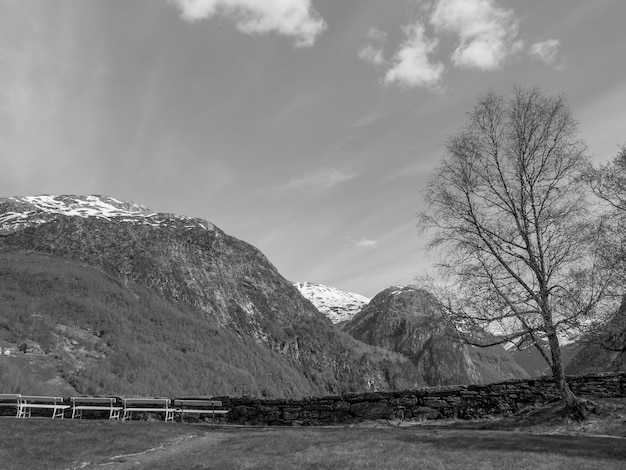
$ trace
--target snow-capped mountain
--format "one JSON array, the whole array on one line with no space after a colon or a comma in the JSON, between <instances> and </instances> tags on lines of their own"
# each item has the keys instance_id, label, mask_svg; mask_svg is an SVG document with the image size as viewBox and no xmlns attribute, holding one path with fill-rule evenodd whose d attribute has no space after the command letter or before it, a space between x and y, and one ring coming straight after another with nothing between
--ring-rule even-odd
<instances>
[{"instance_id":1,"label":"snow-capped mountain","mask_svg":"<svg viewBox=\"0 0 626 470\"><path fill-rule=\"evenodd\" d=\"M0 198L0 233L9 233L45 223L60 217L79 217L83 218L92 217L127 223L149 225L156 227L167 226L174 221L185 228L202 228L206 230L214 230L213 225L201 219L163 213L154 212L143 206L135 203L122 201L108 196L92 195L83 196L67 195L40 195L36 196L23 196Z\"/></svg>"},{"instance_id":2,"label":"snow-capped mountain","mask_svg":"<svg viewBox=\"0 0 626 470\"><path fill-rule=\"evenodd\" d=\"M293 284L301 293L308 300L322 313L328 317L333 324L343 323L352 319L365 306L369 303L370 299L359 294L348 292L335 288L319 284L307 282L293 282Z\"/></svg>"}]
</instances>

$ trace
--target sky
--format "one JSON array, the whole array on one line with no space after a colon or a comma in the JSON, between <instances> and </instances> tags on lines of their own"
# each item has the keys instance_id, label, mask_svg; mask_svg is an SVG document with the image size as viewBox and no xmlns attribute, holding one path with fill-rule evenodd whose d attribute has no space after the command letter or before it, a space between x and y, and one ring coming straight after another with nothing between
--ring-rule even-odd
<instances>
[{"instance_id":1,"label":"sky","mask_svg":"<svg viewBox=\"0 0 626 470\"><path fill-rule=\"evenodd\" d=\"M591 158L596 164L611 159L626 140L626 1L620 0L129 0L0 0L0 196L51 194L101 194L142 204L153 210L203 218L260 249L288 280L320 283L371 297L389 286L414 283L416 276L430 272L436 259L424 251L424 235L418 233L416 214L423 210L423 187L442 157L447 137L459 130L479 96L490 91L507 94L516 86L538 86L547 94L565 93Z\"/></svg>"}]
</instances>

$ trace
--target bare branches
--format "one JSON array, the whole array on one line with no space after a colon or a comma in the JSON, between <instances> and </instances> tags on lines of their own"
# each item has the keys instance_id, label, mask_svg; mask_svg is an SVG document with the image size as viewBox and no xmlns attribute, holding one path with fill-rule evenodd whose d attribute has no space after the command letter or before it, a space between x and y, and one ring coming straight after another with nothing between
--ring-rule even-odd
<instances>
[{"instance_id":1,"label":"bare branches","mask_svg":"<svg viewBox=\"0 0 626 470\"><path fill-rule=\"evenodd\" d=\"M589 166L587 171L583 175L583 179L599 199L605 209L598 232L602 235L597 241L595 254L604 265L605 269L620 286L626 285L626 239L624 235L626 228L626 145L622 145L617 155L608 163L595 168ZM605 309L606 316L600 321L595 321L590 333L586 339L606 350L618 354L616 360L623 361L626 356L626 296L623 296L621 307L617 310Z\"/></svg>"},{"instance_id":2,"label":"bare branches","mask_svg":"<svg viewBox=\"0 0 626 470\"><path fill-rule=\"evenodd\" d=\"M622 213L626 213L626 145L621 145L618 153L614 159L607 164L601 165L597 168L589 167L584 176L586 182L588 183L595 195L611 205L615 209Z\"/></svg>"}]
</instances>

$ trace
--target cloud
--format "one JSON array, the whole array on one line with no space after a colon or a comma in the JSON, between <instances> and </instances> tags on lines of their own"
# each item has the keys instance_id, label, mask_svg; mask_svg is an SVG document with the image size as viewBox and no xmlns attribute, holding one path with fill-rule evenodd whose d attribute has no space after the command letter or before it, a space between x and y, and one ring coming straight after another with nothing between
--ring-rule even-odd
<instances>
[{"instance_id":1,"label":"cloud","mask_svg":"<svg viewBox=\"0 0 626 470\"><path fill-rule=\"evenodd\" d=\"M383 81L388 84L395 83L407 87L418 87L437 88L445 68L440 62L433 62L429 57L438 45L438 39L427 39L424 27L420 22L405 28L406 38L395 55L392 65L386 73Z\"/></svg>"},{"instance_id":2,"label":"cloud","mask_svg":"<svg viewBox=\"0 0 626 470\"><path fill-rule=\"evenodd\" d=\"M549 39L544 41L535 43L530 47L529 54L537 58L548 65L552 65L557 63L558 55L561 45L559 39Z\"/></svg>"},{"instance_id":3,"label":"cloud","mask_svg":"<svg viewBox=\"0 0 626 470\"><path fill-rule=\"evenodd\" d=\"M512 55L522 48L522 42L517 37L519 22L513 11L497 5L497 0L439 0L434 9L430 18L430 23L438 33L450 33L458 35L459 44L452 55L452 63L459 67L492 70L501 68Z\"/></svg>"},{"instance_id":4,"label":"cloud","mask_svg":"<svg viewBox=\"0 0 626 470\"><path fill-rule=\"evenodd\" d=\"M381 65L385 63L384 54L383 49L378 47L367 44L364 48L359 51L358 56L364 61L374 65Z\"/></svg>"},{"instance_id":5,"label":"cloud","mask_svg":"<svg viewBox=\"0 0 626 470\"><path fill-rule=\"evenodd\" d=\"M331 188L354 178L357 175L351 174L347 174L333 168L322 168L301 178L293 180L287 184L287 189L291 190L304 189L316 189L325 190Z\"/></svg>"},{"instance_id":6,"label":"cloud","mask_svg":"<svg viewBox=\"0 0 626 470\"><path fill-rule=\"evenodd\" d=\"M518 36L520 21L513 10L503 5L500 0L433 0L422 3L420 10L423 15L423 20L404 27L405 38L391 61L385 59L384 48L387 42L387 34L375 28L371 28L367 35L367 44L358 53L359 57L366 62L386 69L382 83L399 85L406 88L417 87L424 87L434 91L442 91L441 80L448 67L435 58L435 51L439 46L439 42L447 35L456 39L450 59L450 65L455 67L488 71L500 69L523 51L549 65L554 65L558 69L562 68L565 62L559 55L561 45L559 39L548 39L534 44L527 48Z\"/></svg>"},{"instance_id":7,"label":"cloud","mask_svg":"<svg viewBox=\"0 0 626 470\"><path fill-rule=\"evenodd\" d=\"M351 237L348 237L348 246L359 248L370 249L378 247L378 241L374 240L363 237L359 240L356 240Z\"/></svg>"},{"instance_id":8,"label":"cloud","mask_svg":"<svg viewBox=\"0 0 626 470\"><path fill-rule=\"evenodd\" d=\"M358 57L368 63L378 66L382 65L386 62L384 56L384 47L383 47L387 40L387 35L386 33L375 28L371 28L368 33L367 36L370 42L358 52Z\"/></svg>"},{"instance_id":9,"label":"cloud","mask_svg":"<svg viewBox=\"0 0 626 470\"><path fill-rule=\"evenodd\" d=\"M378 29L373 27L368 32L367 37L371 40L379 42L385 42L387 39L387 34L384 32Z\"/></svg>"},{"instance_id":10,"label":"cloud","mask_svg":"<svg viewBox=\"0 0 626 470\"><path fill-rule=\"evenodd\" d=\"M355 247L360 248L373 248L377 247L378 243L376 240L372 240L363 238L362 239L358 241L355 243Z\"/></svg>"},{"instance_id":11,"label":"cloud","mask_svg":"<svg viewBox=\"0 0 626 470\"><path fill-rule=\"evenodd\" d=\"M327 27L326 23L313 8L310 0L173 0L178 6L181 11L182 18L188 21L197 21L210 18L218 14L229 17L234 20L238 29L245 34L264 34L272 32L296 38L296 46L302 47L313 45L317 36L323 32Z\"/></svg>"}]
</instances>

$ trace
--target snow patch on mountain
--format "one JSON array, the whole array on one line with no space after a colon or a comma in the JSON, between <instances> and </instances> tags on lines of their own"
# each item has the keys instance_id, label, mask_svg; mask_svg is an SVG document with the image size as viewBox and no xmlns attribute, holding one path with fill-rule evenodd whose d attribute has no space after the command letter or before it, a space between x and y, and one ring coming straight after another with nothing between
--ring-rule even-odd
<instances>
[{"instance_id":1,"label":"snow patch on mountain","mask_svg":"<svg viewBox=\"0 0 626 470\"><path fill-rule=\"evenodd\" d=\"M393 286L389 288L391 290L388 295L397 295L401 294L405 292L412 292L416 290L418 290L417 286L409 285L396 285L398 286Z\"/></svg>"},{"instance_id":2,"label":"snow patch on mountain","mask_svg":"<svg viewBox=\"0 0 626 470\"><path fill-rule=\"evenodd\" d=\"M346 322L352 319L365 306L369 303L370 299L359 294L348 292L335 288L319 284L307 282L292 282L302 295L312 303L319 311L325 315L335 324Z\"/></svg>"},{"instance_id":3,"label":"snow patch on mountain","mask_svg":"<svg viewBox=\"0 0 626 470\"><path fill-rule=\"evenodd\" d=\"M164 213L156 213L141 205L131 202L122 201L112 197L97 195L78 196L74 195L40 195L36 196L20 196L4 198L0 198L0 233L12 232L49 222L58 217L93 217L126 223L150 225L156 227L166 226L173 222L182 223L185 229L200 228L206 230L214 230L213 225L201 219Z\"/></svg>"}]
</instances>

